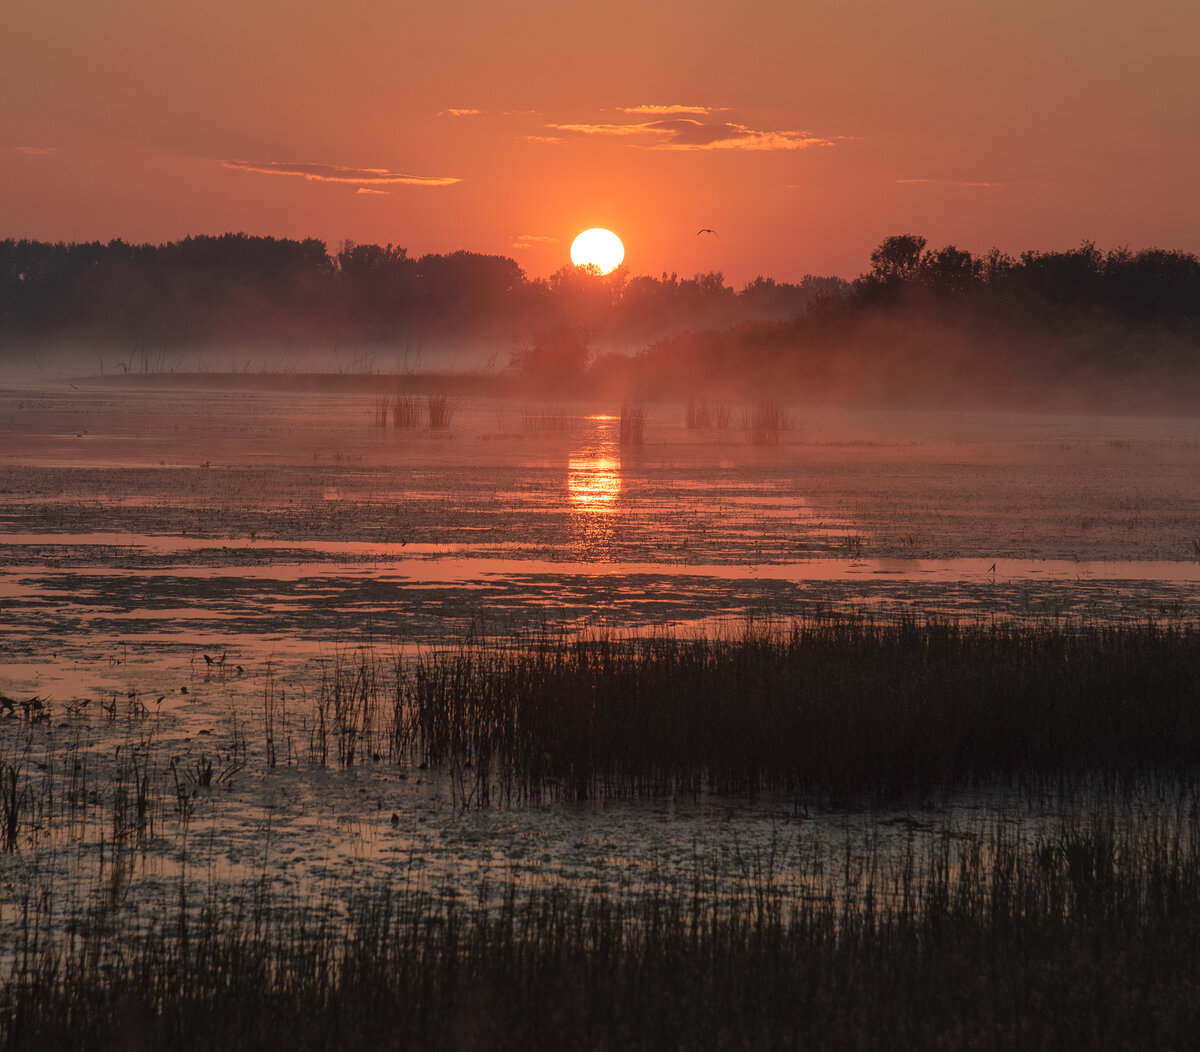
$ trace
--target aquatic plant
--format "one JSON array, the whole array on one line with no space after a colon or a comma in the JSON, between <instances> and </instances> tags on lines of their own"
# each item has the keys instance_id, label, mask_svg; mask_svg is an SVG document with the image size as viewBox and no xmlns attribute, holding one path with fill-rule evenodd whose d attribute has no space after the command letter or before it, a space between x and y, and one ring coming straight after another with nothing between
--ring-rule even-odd
<instances>
[{"instance_id":1,"label":"aquatic plant","mask_svg":"<svg viewBox=\"0 0 1200 1052\"><path fill-rule=\"evenodd\" d=\"M626 403L621 405L619 429L619 444L623 447L641 446L644 442L645 418L646 418L644 406Z\"/></svg>"},{"instance_id":2,"label":"aquatic plant","mask_svg":"<svg viewBox=\"0 0 1200 1052\"><path fill-rule=\"evenodd\" d=\"M1183 767L1200 762L1200 720L1196 720L1200 662L1200 630L1189 627L921 623L884 624L857 619L799 623L774 631L749 630L732 638L578 639L493 651L474 646L420 656L403 690L417 731L415 746L429 763L460 762L498 783L480 797L595 797L702 791L739 792L765 787L807 792L884 796L1014 778L1043 778L1081 772L1133 773L1160 766Z\"/></svg>"},{"instance_id":3,"label":"aquatic plant","mask_svg":"<svg viewBox=\"0 0 1200 1052\"><path fill-rule=\"evenodd\" d=\"M778 879L769 857L746 858L741 886L717 891L698 864L690 889L650 881L618 893L511 882L475 903L417 886L403 875L360 892L326 890L314 898L259 894L259 883L188 886L141 918L112 894L81 918L72 938L57 937L29 911L14 918L15 953L0 991L0 1038L7 1049L87 1048L558 1047L605 1048L796 1047L982 1048L1049 1047L1189 1047L1200 1019L1193 991L1200 982L1200 838L1185 805L1178 816L1129 833L1109 813L1024 841L1019 823L1003 822L958 842L948 838L916 843L893 866L868 844L845 853L843 881L802 894Z\"/></svg>"},{"instance_id":4,"label":"aquatic plant","mask_svg":"<svg viewBox=\"0 0 1200 1052\"><path fill-rule=\"evenodd\" d=\"M445 430L449 428L452 419L456 408L455 403L448 395L440 394L429 394L425 397L429 428L433 430Z\"/></svg>"},{"instance_id":5,"label":"aquatic plant","mask_svg":"<svg viewBox=\"0 0 1200 1052\"><path fill-rule=\"evenodd\" d=\"M747 426L752 444L759 445L774 445L779 443L781 433L786 427L786 419L782 404L768 400L757 403L748 413Z\"/></svg>"}]
</instances>

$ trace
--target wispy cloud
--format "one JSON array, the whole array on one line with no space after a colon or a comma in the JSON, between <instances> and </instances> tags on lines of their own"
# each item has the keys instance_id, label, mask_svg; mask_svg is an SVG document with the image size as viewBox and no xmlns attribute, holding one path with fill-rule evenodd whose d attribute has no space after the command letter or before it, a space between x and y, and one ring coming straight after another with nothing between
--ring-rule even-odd
<instances>
[{"instance_id":1,"label":"wispy cloud","mask_svg":"<svg viewBox=\"0 0 1200 1052\"><path fill-rule=\"evenodd\" d=\"M351 185L362 187L399 184L426 187L442 187L462 182L459 177L422 176L396 172L386 169L367 169L316 163L254 162L229 158L220 162L224 168L257 174L298 177L308 181Z\"/></svg>"},{"instance_id":2,"label":"wispy cloud","mask_svg":"<svg viewBox=\"0 0 1200 1052\"><path fill-rule=\"evenodd\" d=\"M16 152L32 156L45 156L57 152L57 147L47 147L27 145L20 145L12 147Z\"/></svg>"},{"instance_id":3,"label":"wispy cloud","mask_svg":"<svg viewBox=\"0 0 1200 1052\"><path fill-rule=\"evenodd\" d=\"M649 124L577 123L579 124L548 124L547 128L572 134L589 135L643 135L648 133L653 126Z\"/></svg>"},{"instance_id":4,"label":"wispy cloud","mask_svg":"<svg viewBox=\"0 0 1200 1052\"><path fill-rule=\"evenodd\" d=\"M380 195L387 196L391 192L368 187L360 186L355 190L356 194L365 195Z\"/></svg>"},{"instance_id":5,"label":"wispy cloud","mask_svg":"<svg viewBox=\"0 0 1200 1052\"><path fill-rule=\"evenodd\" d=\"M565 141L563 137L559 136L547 136L527 134L520 137L522 140L535 143L552 144L561 143Z\"/></svg>"},{"instance_id":6,"label":"wispy cloud","mask_svg":"<svg viewBox=\"0 0 1200 1052\"><path fill-rule=\"evenodd\" d=\"M704 106L674 105L642 105L631 107L617 107L618 111L631 115L694 115L705 116L724 108L716 108Z\"/></svg>"},{"instance_id":7,"label":"wispy cloud","mask_svg":"<svg viewBox=\"0 0 1200 1052\"><path fill-rule=\"evenodd\" d=\"M722 150L767 151L791 150L833 145L833 141L802 131L765 131L730 122L706 122L687 117L630 124L608 123L556 124L546 125L550 129L571 135L592 136L613 136L645 140L645 148L660 150Z\"/></svg>"},{"instance_id":8,"label":"wispy cloud","mask_svg":"<svg viewBox=\"0 0 1200 1052\"><path fill-rule=\"evenodd\" d=\"M546 244L552 244L558 240L552 236L544 235L532 235L524 234L517 237L511 247L515 249L524 249Z\"/></svg>"},{"instance_id":9,"label":"wispy cloud","mask_svg":"<svg viewBox=\"0 0 1200 1052\"><path fill-rule=\"evenodd\" d=\"M481 109L471 108L449 108L444 110L440 111L439 116L463 117L466 116L477 116L482 114Z\"/></svg>"},{"instance_id":10,"label":"wispy cloud","mask_svg":"<svg viewBox=\"0 0 1200 1052\"><path fill-rule=\"evenodd\" d=\"M974 181L931 178L906 178L896 180L897 183L904 185L932 185L958 187L973 187L988 188L1003 185L997 182L985 181Z\"/></svg>"}]
</instances>

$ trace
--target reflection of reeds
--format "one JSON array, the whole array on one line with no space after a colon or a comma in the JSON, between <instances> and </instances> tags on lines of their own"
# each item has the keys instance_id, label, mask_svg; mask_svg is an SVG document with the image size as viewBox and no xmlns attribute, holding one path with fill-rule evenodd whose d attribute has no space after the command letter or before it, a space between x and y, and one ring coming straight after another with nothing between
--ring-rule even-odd
<instances>
[{"instance_id":1,"label":"reflection of reeds","mask_svg":"<svg viewBox=\"0 0 1200 1052\"><path fill-rule=\"evenodd\" d=\"M643 406L626 403L621 406L619 430L619 444L624 447L639 446L644 443L645 415L645 410Z\"/></svg>"}]
</instances>

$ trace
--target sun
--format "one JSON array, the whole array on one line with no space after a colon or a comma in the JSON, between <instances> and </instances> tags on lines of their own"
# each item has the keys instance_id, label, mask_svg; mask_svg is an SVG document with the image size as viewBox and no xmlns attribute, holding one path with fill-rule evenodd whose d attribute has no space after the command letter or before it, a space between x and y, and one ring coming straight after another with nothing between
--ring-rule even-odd
<instances>
[{"instance_id":1,"label":"sun","mask_svg":"<svg viewBox=\"0 0 1200 1052\"><path fill-rule=\"evenodd\" d=\"M624 247L620 239L612 232L603 228L593 228L584 231L577 236L572 244L570 252L571 260L577 266L592 266L601 274L609 273L618 267L624 259Z\"/></svg>"}]
</instances>

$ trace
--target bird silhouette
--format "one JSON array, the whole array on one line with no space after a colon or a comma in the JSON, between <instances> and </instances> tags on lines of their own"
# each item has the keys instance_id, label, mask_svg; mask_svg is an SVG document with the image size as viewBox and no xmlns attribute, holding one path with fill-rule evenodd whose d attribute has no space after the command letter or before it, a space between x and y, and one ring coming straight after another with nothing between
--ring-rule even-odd
<instances>
[{"instance_id":1,"label":"bird silhouette","mask_svg":"<svg viewBox=\"0 0 1200 1052\"><path fill-rule=\"evenodd\" d=\"M710 228L702 228L697 231L697 236L707 233L719 238L719 236L716 231Z\"/></svg>"}]
</instances>

